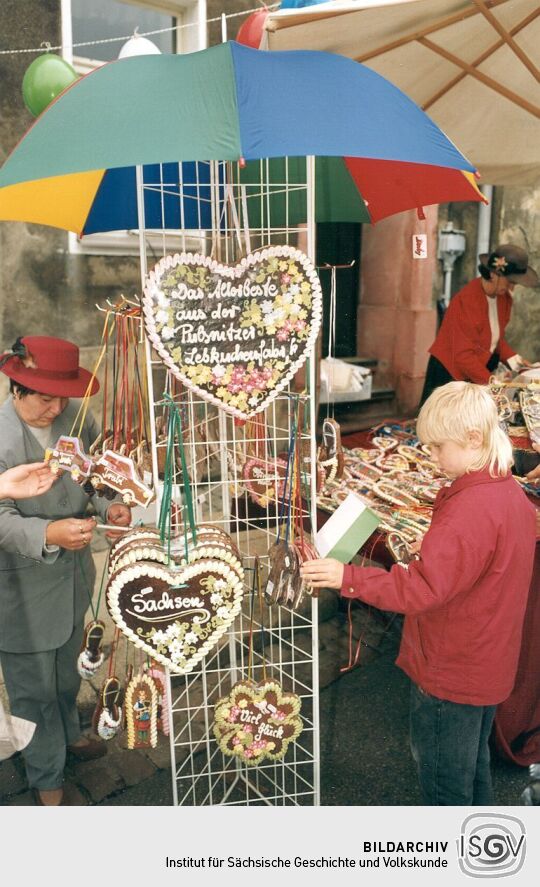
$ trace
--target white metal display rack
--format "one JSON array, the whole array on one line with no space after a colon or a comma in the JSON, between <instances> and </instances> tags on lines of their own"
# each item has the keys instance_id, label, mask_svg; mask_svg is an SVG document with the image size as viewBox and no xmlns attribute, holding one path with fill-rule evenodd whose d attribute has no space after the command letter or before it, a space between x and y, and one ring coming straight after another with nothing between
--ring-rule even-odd
<instances>
[{"instance_id":1,"label":"white metal display rack","mask_svg":"<svg viewBox=\"0 0 540 887\"><path fill-rule=\"evenodd\" d=\"M253 503L241 479L244 455L251 442L246 436L248 426L237 423L232 416L195 396L172 378L147 341L146 347L151 415L153 478L158 478L159 450L166 445L159 435L164 390L174 397L180 408L186 454L197 523L211 523L227 529L241 553L247 578L243 607L225 639L187 676L168 674L168 695L174 805L313 805L319 803L318 633L317 601L307 597L298 613L277 605L270 608L252 597L254 559L259 556L263 581L267 573L267 552L276 539L280 503L278 495L266 510ZM165 200L178 199L181 224L177 250L209 254L223 263L234 264L244 252L273 244L298 246L314 258L314 160L307 158L305 179L299 182L296 164L293 185L289 178L289 160L282 161L283 175L277 183L268 161L260 161L257 184L239 185L236 165L218 162L189 164L189 173L180 165L179 187L162 180L148 183L138 168L138 196L141 278L143 286L149 268L161 258L170 251L170 231L163 233L163 251L156 255L154 230L149 254L144 207L145 195L157 193L165 216ZM212 732L213 706L239 680L247 678L250 646L252 650L252 679L259 682L265 676L278 680L284 689L301 697L303 730L281 761L248 766L221 753ZM305 417L299 433L315 465L314 410L314 360L307 361L302 391L286 390L268 406L266 452L269 458L288 451L293 417L300 399ZM290 225L289 201L292 193L305 198L306 224ZM310 489L303 499L303 518L315 524L315 480L310 476ZM183 222L189 200L197 203L198 227L187 230ZM173 498L182 510L182 477L177 474ZM279 201L279 219L271 217ZM250 214L257 217L256 225L250 224Z\"/></svg>"}]
</instances>

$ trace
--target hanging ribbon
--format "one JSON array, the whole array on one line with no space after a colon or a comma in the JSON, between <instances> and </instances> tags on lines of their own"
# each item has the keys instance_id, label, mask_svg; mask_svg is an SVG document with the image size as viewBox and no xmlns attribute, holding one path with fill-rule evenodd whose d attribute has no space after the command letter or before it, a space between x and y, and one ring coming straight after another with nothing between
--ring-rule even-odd
<instances>
[{"instance_id":1,"label":"hanging ribbon","mask_svg":"<svg viewBox=\"0 0 540 887\"><path fill-rule=\"evenodd\" d=\"M104 360L103 380L102 439L106 445L101 449L111 448L118 452L128 454L148 439L149 419L148 398L145 373L141 372L138 352L139 346L138 332L141 321L140 309L132 306L123 299L118 305L106 310L99 352L89 383L71 430L71 436L80 436L89 406L91 388L101 365Z\"/></svg>"},{"instance_id":2,"label":"hanging ribbon","mask_svg":"<svg viewBox=\"0 0 540 887\"><path fill-rule=\"evenodd\" d=\"M107 421L108 415L107 411L108 403L108 383L109 385L108 375L109 367L108 369L109 330L108 324L106 325L104 331L104 346L105 352L104 356L105 360L104 367L103 395L102 406L102 421L101 426L103 438L107 435Z\"/></svg>"},{"instance_id":3,"label":"hanging ribbon","mask_svg":"<svg viewBox=\"0 0 540 887\"><path fill-rule=\"evenodd\" d=\"M117 627L115 630L111 647L108 672L108 677L111 678L115 674L116 670L116 664L118 645L121 633L121 629Z\"/></svg>"},{"instance_id":4,"label":"hanging ribbon","mask_svg":"<svg viewBox=\"0 0 540 887\"><path fill-rule=\"evenodd\" d=\"M266 413L258 414L254 417L246 420L245 427L246 453L267 462L267 446L268 438L266 417Z\"/></svg>"},{"instance_id":5,"label":"hanging ribbon","mask_svg":"<svg viewBox=\"0 0 540 887\"><path fill-rule=\"evenodd\" d=\"M111 312L107 311L106 314L100 344L100 351L89 381L87 388L83 397L78 411L73 422L69 437L72 436L80 437L87 413L93 384L102 361L107 349L108 330L110 322L114 328L115 321L114 317L111 317ZM74 432L77 428L77 433Z\"/></svg>"},{"instance_id":6,"label":"hanging ribbon","mask_svg":"<svg viewBox=\"0 0 540 887\"><path fill-rule=\"evenodd\" d=\"M311 472L307 470L307 465L311 466L311 439L309 431L308 418L308 412L305 408L305 402L302 403L302 420L303 426L302 433L305 441L307 439L308 444L310 447L309 459L306 464L305 460L301 469L301 483L305 492L306 504L306 511L311 523L311 516L312 512L311 507ZM315 465L315 471L318 469Z\"/></svg>"},{"instance_id":7,"label":"hanging ribbon","mask_svg":"<svg viewBox=\"0 0 540 887\"><path fill-rule=\"evenodd\" d=\"M149 406L147 373L145 360L141 364L139 360L139 338L133 325L129 328L133 338L134 374L137 381L138 414L135 426L138 433L137 445L139 446L144 442L150 441L149 417L150 413Z\"/></svg>"},{"instance_id":8,"label":"hanging ribbon","mask_svg":"<svg viewBox=\"0 0 540 887\"><path fill-rule=\"evenodd\" d=\"M364 628L357 642L354 654L353 653L353 629L352 608L354 601L349 599L347 612L348 624L348 641L349 657L347 665L340 667L340 673L345 673L351 670L359 664L362 643L367 625ZM361 567L365 566L366 560L365 555L362 559ZM368 623L371 616L371 608L368 608ZM370 551L370 560L373 553L374 543Z\"/></svg>"},{"instance_id":9,"label":"hanging ribbon","mask_svg":"<svg viewBox=\"0 0 540 887\"><path fill-rule=\"evenodd\" d=\"M287 465L278 519L277 536L276 542L279 542L281 538L281 533L284 522L285 510L287 507L286 534L285 540L288 544L290 525L292 490L292 478L294 457L297 439L298 419L298 400L296 404L293 414L287 459ZM288 481L291 477L291 483Z\"/></svg>"},{"instance_id":10,"label":"hanging ribbon","mask_svg":"<svg viewBox=\"0 0 540 887\"><path fill-rule=\"evenodd\" d=\"M165 392L164 400L168 410L168 420L167 445L161 505L158 523L162 545L167 540L168 559L170 562L170 546L172 511L172 494L175 481L176 468L175 455L175 441L177 443L180 456L184 502L188 517L193 543L196 544L196 526L191 486L184 449L181 413L176 403L170 395ZM188 555L188 546L187 525L185 519L183 522L186 559Z\"/></svg>"},{"instance_id":11,"label":"hanging ribbon","mask_svg":"<svg viewBox=\"0 0 540 887\"><path fill-rule=\"evenodd\" d=\"M332 390L333 376L334 371L332 367L332 362L334 358L336 334L336 306L337 284L337 270L335 265L331 265L331 272L330 306L329 315L329 328L328 351L328 368L329 376L327 411L327 417L334 416L335 408L330 395Z\"/></svg>"},{"instance_id":12,"label":"hanging ribbon","mask_svg":"<svg viewBox=\"0 0 540 887\"><path fill-rule=\"evenodd\" d=\"M353 669L358 664L360 656L363 637L363 632L357 643L354 655L353 654L353 631L352 608L352 601L349 599L347 612L348 620L348 636L349 658L347 665L340 667L340 673L345 673Z\"/></svg>"},{"instance_id":13,"label":"hanging ribbon","mask_svg":"<svg viewBox=\"0 0 540 887\"><path fill-rule=\"evenodd\" d=\"M263 672L263 681L267 680L266 659L264 652L265 645L264 640L264 603L262 593L262 589L259 558L257 554L254 559L253 576L250 604L250 618L248 646L248 662L247 677L248 681L252 681L253 655L253 635L255 600L256 596L258 598L260 615L261 643L262 668Z\"/></svg>"},{"instance_id":14,"label":"hanging ribbon","mask_svg":"<svg viewBox=\"0 0 540 887\"><path fill-rule=\"evenodd\" d=\"M92 615L94 621L98 619L102 596L105 585L106 577L108 580L109 570L109 553L108 551L101 577L99 591L95 605L92 594L92 590L87 586L87 592L89 600L89 605Z\"/></svg>"},{"instance_id":15,"label":"hanging ribbon","mask_svg":"<svg viewBox=\"0 0 540 887\"><path fill-rule=\"evenodd\" d=\"M304 555L305 551L304 542L304 524L302 502L302 487L301 464L300 453L301 447L297 444L295 458L295 503L293 540L296 542L298 537L301 554Z\"/></svg>"}]
</instances>

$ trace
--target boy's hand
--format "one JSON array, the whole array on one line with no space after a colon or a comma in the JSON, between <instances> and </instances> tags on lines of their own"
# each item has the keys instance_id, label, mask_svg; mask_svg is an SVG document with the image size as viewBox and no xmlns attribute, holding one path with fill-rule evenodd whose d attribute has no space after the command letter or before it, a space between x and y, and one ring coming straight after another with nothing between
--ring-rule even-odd
<instances>
[{"instance_id":1,"label":"boy's hand","mask_svg":"<svg viewBox=\"0 0 540 887\"><path fill-rule=\"evenodd\" d=\"M301 567L301 576L312 588L326 588L341 589L344 571L344 565L337 560L329 558L306 561Z\"/></svg>"}]
</instances>

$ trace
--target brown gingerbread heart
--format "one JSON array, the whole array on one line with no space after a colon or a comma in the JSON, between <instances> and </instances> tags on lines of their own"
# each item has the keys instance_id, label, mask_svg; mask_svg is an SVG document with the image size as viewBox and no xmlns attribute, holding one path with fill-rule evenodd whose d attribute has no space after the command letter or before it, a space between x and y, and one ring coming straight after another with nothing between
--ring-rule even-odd
<instances>
[{"instance_id":1,"label":"brown gingerbread heart","mask_svg":"<svg viewBox=\"0 0 540 887\"><path fill-rule=\"evenodd\" d=\"M264 460L253 456L245 462L242 473L246 488L254 502L264 508L268 507L272 502L279 501L283 495L285 480L287 473L287 461L281 457L271 460Z\"/></svg>"},{"instance_id":2,"label":"brown gingerbread heart","mask_svg":"<svg viewBox=\"0 0 540 887\"><path fill-rule=\"evenodd\" d=\"M233 622L241 607L244 587L239 575L230 565L220 560L202 559L183 566L169 567L152 562L142 561L119 569L110 577L107 589L107 605L113 621L134 644L141 648L155 660L179 674L187 674L211 650Z\"/></svg>"}]
</instances>

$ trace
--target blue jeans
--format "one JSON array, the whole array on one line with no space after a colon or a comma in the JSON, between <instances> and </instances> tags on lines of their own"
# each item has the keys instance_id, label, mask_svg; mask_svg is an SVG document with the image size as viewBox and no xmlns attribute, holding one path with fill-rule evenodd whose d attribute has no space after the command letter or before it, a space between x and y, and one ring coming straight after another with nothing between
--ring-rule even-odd
<instances>
[{"instance_id":1,"label":"blue jeans","mask_svg":"<svg viewBox=\"0 0 540 887\"><path fill-rule=\"evenodd\" d=\"M411 749L417 768L424 804L429 806L466 805L482 806L493 804L493 797L490 768L490 755L488 742L497 706L475 706L456 703L434 697L428 694L413 683L411 689L410 712L410 731Z\"/></svg>"}]
</instances>

